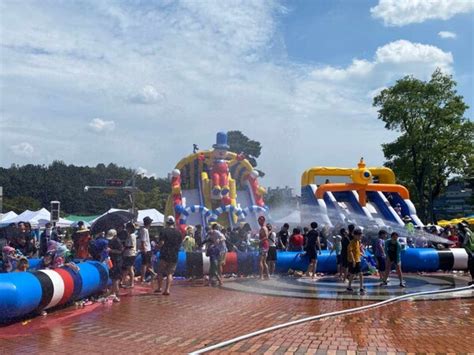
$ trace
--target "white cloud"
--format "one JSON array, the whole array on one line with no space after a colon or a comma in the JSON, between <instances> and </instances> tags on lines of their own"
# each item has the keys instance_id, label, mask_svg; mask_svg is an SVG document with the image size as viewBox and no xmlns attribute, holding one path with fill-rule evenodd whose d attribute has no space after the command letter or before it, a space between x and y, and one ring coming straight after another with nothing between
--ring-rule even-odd
<instances>
[{"instance_id":1,"label":"white cloud","mask_svg":"<svg viewBox=\"0 0 474 355\"><path fill-rule=\"evenodd\" d=\"M440 67L443 69L449 69L453 61L453 55L449 52L445 52L435 46L416 43L404 40L397 40L377 49L375 58L377 63L393 63L397 64L408 63L420 63L431 64L432 67Z\"/></svg>"},{"instance_id":2,"label":"white cloud","mask_svg":"<svg viewBox=\"0 0 474 355\"><path fill-rule=\"evenodd\" d=\"M437 67L449 73L452 69L453 57L450 52L445 52L435 46L411 42L406 40L398 40L377 48L374 57L372 61L354 59L350 65L346 68L338 68L330 66L326 66L322 68L318 68L312 71L311 77L316 79L342 82L346 81L358 84L369 79L371 84L375 83L375 74L383 81L379 84L385 84L391 77L402 74L415 74L424 78L431 74Z\"/></svg>"},{"instance_id":3,"label":"white cloud","mask_svg":"<svg viewBox=\"0 0 474 355\"><path fill-rule=\"evenodd\" d=\"M427 20L438 19L447 20L458 14L467 13L474 10L474 1L470 0L379 0L378 4L370 10L372 17L383 20L386 26L402 26L414 23L421 23Z\"/></svg>"},{"instance_id":4,"label":"white cloud","mask_svg":"<svg viewBox=\"0 0 474 355\"><path fill-rule=\"evenodd\" d=\"M88 125L89 129L97 133L106 132L110 132L114 130L115 128L115 122L113 121L106 121L99 118L95 118L91 120Z\"/></svg>"},{"instance_id":5,"label":"white cloud","mask_svg":"<svg viewBox=\"0 0 474 355\"><path fill-rule=\"evenodd\" d=\"M441 31L438 33L439 37L440 37L444 39L455 39L457 37L456 33L448 31Z\"/></svg>"},{"instance_id":6,"label":"white cloud","mask_svg":"<svg viewBox=\"0 0 474 355\"><path fill-rule=\"evenodd\" d=\"M10 151L11 149L12 153L19 157L28 158L29 158L33 157L35 150L34 148L31 144L26 142L23 142L18 144L10 146Z\"/></svg>"},{"instance_id":7,"label":"white cloud","mask_svg":"<svg viewBox=\"0 0 474 355\"><path fill-rule=\"evenodd\" d=\"M144 104L154 104L159 102L165 99L165 95L157 90L154 86L150 85L145 85L142 89L138 94L132 97L132 102Z\"/></svg>"},{"instance_id":8,"label":"white cloud","mask_svg":"<svg viewBox=\"0 0 474 355\"><path fill-rule=\"evenodd\" d=\"M326 63L304 64L289 60L278 24L279 18L285 11L278 1L235 1L131 2L88 2L86 18L82 2L62 2L56 6L35 2L0 2L3 53L0 69L3 112L17 121L22 118L22 126L1 126L0 153L12 145L25 141L41 147L41 156L77 164L95 164L106 161L128 166L147 166L141 172L148 175L166 176L181 158L191 153L194 142L202 149L211 148L218 130L239 130L262 143L263 148L258 167L267 173L263 185L297 185L298 176L311 164L351 166L361 153L372 166L382 163L381 143L391 139L371 106L371 95L407 73L426 79L437 66L452 72L452 54L433 46L400 40L386 44L364 57L359 53L344 67L335 67ZM84 125L94 132L115 132L106 136L107 144L84 131ZM13 156L0 156L0 166L15 162ZM39 127L47 130L32 134L22 127ZM102 116L84 124L84 117L97 117L99 111ZM314 138L325 149L315 149ZM17 97L29 97L20 105ZM63 132L52 140L54 132ZM113 117L113 121L107 121L102 117ZM358 150L354 159L352 147Z\"/></svg>"}]
</instances>

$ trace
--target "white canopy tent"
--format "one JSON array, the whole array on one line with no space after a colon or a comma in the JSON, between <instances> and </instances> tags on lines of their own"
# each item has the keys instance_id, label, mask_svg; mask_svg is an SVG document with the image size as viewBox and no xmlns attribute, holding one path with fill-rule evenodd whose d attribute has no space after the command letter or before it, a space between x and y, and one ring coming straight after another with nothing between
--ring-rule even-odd
<instances>
[{"instance_id":1,"label":"white canopy tent","mask_svg":"<svg viewBox=\"0 0 474 355\"><path fill-rule=\"evenodd\" d=\"M44 225L50 221L50 213L47 209L43 208L37 211L33 211L27 210L20 214L15 217L6 220L2 220L2 224L6 224L22 222L29 222L33 228L37 228L44 227ZM68 227L74 222L61 218L57 223L56 221L56 226L63 227Z\"/></svg>"},{"instance_id":2,"label":"white canopy tent","mask_svg":"<svg viewBox=\"0 0 474 355\"><path fill-rule=\"evenodd\" d=\"M9 211L9 212L2 214L0 214L0 223L3 224L5 220L6 221L10 219L12 219L18 216L19 215L12 211Z\"/></svg>"},{"instance_id":3,"label":"white canopy tent","mask_svg":"<svg viewBox=\"0 0 474 355\"><path fill-rule=\"evenodd\" d=\"M153 221L151 225L152 226L162 226L164 222L164 215L157 210L155 209L146 209L142 210L139 210L138 213L137 223L141 226L143 225L143 219L146 217L150 217ZM112 208L100 216L93 220L89 222L91 226L97 220L108 213L119 211L127 211L129 210Z\"/></svg>"}]
</instances>

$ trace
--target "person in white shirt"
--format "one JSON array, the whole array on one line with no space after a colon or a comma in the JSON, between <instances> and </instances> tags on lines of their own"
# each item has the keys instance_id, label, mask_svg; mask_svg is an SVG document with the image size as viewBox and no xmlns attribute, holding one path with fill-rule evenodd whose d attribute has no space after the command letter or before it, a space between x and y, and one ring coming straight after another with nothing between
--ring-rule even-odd
<instances>
[{"instance_id":1,"label":"person in white shirt","mask_svg":"<svg viewBox=\"0 0 474 355\"><path fill-rule=\"evenodd\" d=\"M152 255L150 238L149 233L149 229L153 220L148 216L143 219L144 227L140 229L140 249L142 257L142 262L140 282L141 280L142 284L145 280L145 276L147 271L151 273L153 277L157 275L156 274L153 269L152 264Z\"/></svg>"},{"instance_id":2,"label":"person in white shirt","mask_svg":"<svg viewBox=\"0 0 474 355\"><path fill-rule=\"evenodd\" d=\"M137 237L135 233L135 227L132 222L128 222L126 225L127 238L125 242L123 254L123 268L122 283L122 287L127 288L134 288L134 276L135 278L134 265L135 261L137 252Z\"/></svg>"}]
</instances>

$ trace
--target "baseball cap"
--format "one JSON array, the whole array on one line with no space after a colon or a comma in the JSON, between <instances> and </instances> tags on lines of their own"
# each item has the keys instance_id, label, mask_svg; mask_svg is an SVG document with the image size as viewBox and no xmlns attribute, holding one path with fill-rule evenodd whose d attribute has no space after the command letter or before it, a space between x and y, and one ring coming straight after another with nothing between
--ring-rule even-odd
<instances>
[{"instance_id":1,"label":"baseball cap","mask_svg":"<svg viewBox=\"0 0 474 355\"><path fill-rule=\"evenodd\" d=\"M170 216L167 217L166 222L166 223L170 225L175 224L175 219L174 217L170 215Z\"/></svg>"}]
</instances>

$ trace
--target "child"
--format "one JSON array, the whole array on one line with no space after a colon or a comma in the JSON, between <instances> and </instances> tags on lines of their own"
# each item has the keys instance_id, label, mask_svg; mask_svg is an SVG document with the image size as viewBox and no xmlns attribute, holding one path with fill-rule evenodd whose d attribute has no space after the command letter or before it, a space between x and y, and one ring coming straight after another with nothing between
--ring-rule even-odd
<instances>
[{"instance_id":1,"label":"child","mask_svg":"<svg viewBox=\"0 0 474 355\"><path fill-rule=\"evenodd\" d=\"M359 229L354 229L352 234L354 238L350 241L347 253L348 254L349 278L349 284L346 291L352 292L354 290L350 287L355 276L359 275L360 285L360 293L365 295L365 290L363 284L363 275L361 272L361 246L360 242L362 235L362 231Z\"/></svg>"},{"instance_id":2,"label":"child","mask_svg":"<svg viewBox=\"0 0 474 355\"><path fill-rule=\"evenodd\" d=\"M55 251L56 250L49 250L42 259L40 266L40 269L51 269L54 267Z\"/></svg>"},{"instance_id":3,"label":"child","mask_svg":"<svg viewBox=\"0 0 474 355\"><path fill-rule=\"evenodd\" d=\"M20 272L26 272L29 268L29 262L27 258L23 256L24 257L20 257L19 261L18 259L17 270L15 271Z\"/></svg>"},{"instance_id":4,"label":"child","mask_svg":"<svg viewBox=\"0 0 474 355\"><path fill-rule=\"evenodd\" d=\"M389 276L391 269L392 264L395 264L400 283L400 287L406 287L403 278L401 267L401 253L402 247L398 239L399 237L398 233L392 232L390 240L385 243L386 266L385 269L385 276L382 282L382 285L387 285Z\"/></svg>"},{"instance_id":5,"label":"child","mask_svg":"<svg viewBox=\"0 0 474 355\"><path fill-rule=\"evenodd\" d=\"M9 246L5 246L2 250L3 269L2 272L7 272L5 273L12 272L16 268L19 257L17 254L17 252L13 247Z\"/></svg>"},{"instance_id":6,"label":"child","mask_svg":"<svg viewBox=\"0 0 474 355\"><path fill-rule=\"evenodd\" d=\"M209 279L208 282L207 286L213 285L212 284L212 280L214 276L218 280L219 286L222 286L222 278L219 271L219 263L220 251L217 242L212 241L209 245L207 249L206 254L210 259Z\"/></svg>"}]
</instances>

